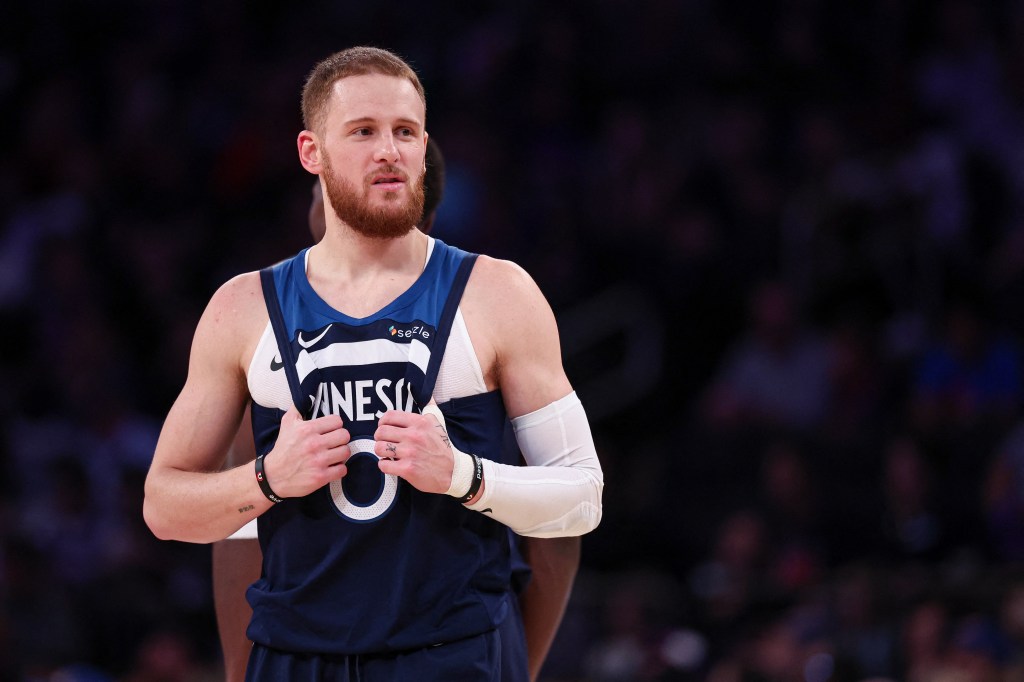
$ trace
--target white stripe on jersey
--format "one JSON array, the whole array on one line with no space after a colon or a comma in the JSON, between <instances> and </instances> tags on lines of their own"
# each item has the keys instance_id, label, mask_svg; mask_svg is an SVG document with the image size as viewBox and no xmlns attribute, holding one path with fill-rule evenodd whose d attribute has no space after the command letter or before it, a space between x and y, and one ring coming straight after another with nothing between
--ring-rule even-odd
<instances>
[{"instance_id":1,"label":"white stripe on jersey","mask_svg":"<svg viewBox=\"0 0 1024 682\"><path fill-rule=\"evenodd\" d=\"M485 392L486 388L480 365L460 311L456 315L441 366L434 392L434 398L439 404L453 398L462 397ZM253 398L259 405L286 410L293 404L284 371L271 371L271 364L275 361L280 362L276 341L271 325L268 321L247 372L247 382Z\"/></svg>"},{"instance_id":2,"label":"white stripe on jersey","mask_svg":"<svg viewBox=\"0 0 1024 682\"><path fill-rule=\"evenodd\" d=\"M367 365L394 362L408 362L414 364L425 374L429 363L430 351L428 347L416 338L407 343L397 343L386 338L364 341L332 344L326 347L312 352L301 350L295 363L300 383L315 369L337 366Z\"/></svg>"}]
</instances>

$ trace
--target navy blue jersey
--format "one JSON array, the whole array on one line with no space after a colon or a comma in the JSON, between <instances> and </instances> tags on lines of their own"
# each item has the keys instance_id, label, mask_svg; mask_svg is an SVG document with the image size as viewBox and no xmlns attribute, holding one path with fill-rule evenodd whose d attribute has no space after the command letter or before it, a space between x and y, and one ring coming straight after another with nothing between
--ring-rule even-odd
<instances>
[{"instance_id":1,"label":"navy blue jersey","mask_svg":"<svg viewBox=\"0 0 1024 682\"><path fill-rule=\"evenodd\" d=\"M347 476L302 498L287 499L259 517L259 536L264 558L263 575L246 593L254 614L247 633L254 642L286 651L343 654L401 651L454 641L490 630L507 616L510 598L510 546L507 528L445 495L421 493L403 480L379 472L372 439L380 416L390 408L419 412L430 398L453 317L473 256L436 240L425 270L408 290L376 314L357 320L331 308L314 292L305 275L305 251L271 269L288 346L261 371L267 382L280 379L284 362L295 365L298 389L264 405L254 393L252 420L258 455L271 451L288 401L299 403L307 418L339 413L352 437ZM497 391L453 399L440 405L452 442L461 450L513 465L514 454L501 446L507 416Z\"/></svg>"}]
</instances>

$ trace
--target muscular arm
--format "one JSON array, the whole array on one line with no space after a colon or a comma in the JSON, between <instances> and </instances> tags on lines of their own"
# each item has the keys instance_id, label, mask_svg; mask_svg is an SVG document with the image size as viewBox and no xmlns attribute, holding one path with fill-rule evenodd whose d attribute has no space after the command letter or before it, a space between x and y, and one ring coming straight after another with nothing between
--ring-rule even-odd
<instances>
[{"instance_id":1,"label":"muscular arm","mask_svg":"<svg viewBox=\"0 0 1024 682\"><path fill-rule=\"evenodd\" d=\"M563 369L557 327L551 308L532 279L519 267L509 262L479 257L462 303L472 338L483 358L482 364L489 387L500 387L516 432L516 437L528 467L508 466L484 460L484 492L468 506L487 513L521 534L539 537L579 535L590 531L599 524L602 511L603 474L586 417Z\"/></svg>"},{"instance_id":2,"label":"muscular arm","mask_svg":"<svg viewBox=\"0 0 1024 682\"><path fill-rule=\"evenodd\" d=\"M527 643L528 665L531 680L537 679L559 628L571 593L572 587L580 563L581 541L580 537L561 537L557 538L523 538L523 554L532 571L532 578L519 599Z\"/></svg>"},{"instance_id":3,"label":"muscular arm","mask_svg":"<svg viewBox=\"0 0 1024 682\"><path fill-rule=\"evenodd\" d=\"M233 278L215 294L200 321L194 338L187 381L164 423L145 485L144 519L158 538L205 543L222 540L273 505L262 493L248 464L221 471L226 451L235 435L248 397L244 368L268 319L257 272ZM293 407L284 415L275 445L264 461L265 476L279 497L301 497L345 475L349 436L339 417L332 415L305 422Z\"/></svg>"},{"instance_id":4,"label":"muscular arm","mask_svg":"<svg viewBox=\"0 0 1024 682\"><path fill-rule=\"evenodd\" d=\"M223 655L226 682L243 682L252 643L245 634L252 612L245 596L246 589L260 577L262 558L261 548L256 538L232 538L214 543L212 550L212 574L214 601L218 629ZM248 465L255 457L255 446L253 442L250 412L247 408L228 456L226 466Z\"/></svg>"},{"instance_id":5,"label":"muscular arm","mask_svg":"<svg viewBox=\"0 0 1024 682\"><path fill-rule=\"evenodd\" d=\"M375 436L380 471L402 477L420 491L451 494L450 485L472 466L479 488L469 487L474 496L466 504L468 508L491 516L521 535L536 537L560 537L586 534L599 524L602 513L603 475L586 415L564 372L554 316L542 294L529 276L514 264L480 256L460 304L489 390L500 387L526 466L505 465L486 458L473 459L429 428L443 426L442 415L425 416L391 410L381 417Z\"/></svg>"},{"instance_id":6,"label":"muscular arm","mask_svg":"<svg viewBox=\"0 0 1024 682\"><path fill-rule=\"evenodd\" d=\"M485 459L484 490L468 503L469 508L487 513L517 532L538 536L524 539L524 553L535 574L520 600L526 634L531 677L537 677L562 619L579 563L580 535L595 527L600 519L603 476L585 414L563 370L555 319L539 290L526 273L512 264L480 257L461 305L488 389L501 388L527 466L504 466ZM380 470L401 476L424 492L444 493L453 477L453 450L447 438L439 438L435 427L444 427L444 417L438 410L423 416L391 411L385 414L375 435Z\"/></svg>"},{"instance_id":7,"label":"muscular arm","mask_svg":"<svg viewBox=\"0 0 1024 682\"><path fill-rule=\"evenodd\" d=\"M517 440L531 451L527 463L542 466L564 466L570 469L569 478L579 484L581 495L567 495L569 505L592 502L599 505L603 478L588 429L580 438L591 450L575 458L557 457L557 452L565 450L566 441L546 442L544 434L536 434L537 428L524 428L524 417L566 398L573 390L561 364L561 353L554 316L540 291L526 273L512 264L484 259L477 264L484 288L470 290L470 313L479 312L481 304L503 313L492 328L497 336L486 337L494 354L493 371L489 380L501 388L509 414L518 421ZM537 679L561 623L580 562L581 537L522 538L522 550L533 576L519 599L526 636L530 679ZM531 473L528 467L502 467L504 477ZM491 296L499 297L505 304L497 307ZM513 487L527 485L520 479ZM545 469L537 473L551 473Z\"/></svg>"},{"instance_id":8,"label":"muscular arm","mask_svg":"<svg viewBox=\"0 0 1024 682\"><path fill-rule=\"evenodd\" d=\"M247 468L238 467L220 471L240 420L248 396L242 364L246 340L254 337L254 319L263 301L255 276L242 275L228 282L215 293L199 321L193 341L186 382L165 420L145 484L144 517L151 530L158 538L197 542L209 542L226 537L270 506Z\"/></svg>"}]
</instances>

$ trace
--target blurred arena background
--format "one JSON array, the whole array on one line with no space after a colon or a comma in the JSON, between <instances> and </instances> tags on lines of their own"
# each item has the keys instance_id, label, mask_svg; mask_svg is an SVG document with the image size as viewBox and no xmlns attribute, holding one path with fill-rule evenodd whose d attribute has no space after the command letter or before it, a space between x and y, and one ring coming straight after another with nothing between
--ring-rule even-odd
<instances>
[{"instance_id":1,"label":"blurred arena background","mask_svg":"<svg viewBox=\"0 0 1024 682\"><path fill-rule=\"evenodd\" d=\"M141 522L141 486L162 418L183 381L192 330L210 293L226 278L286 257L305 244L310 181L295 155L301 82L316 60L345 45L373 44L395 49L417 67L428 93L428 129L444 150L449 180L434 235L464 248L516 260L538 280L558 315L568 372L589 412L606 472L605 519L584 542L583 567L543 679L553 682L687 681L1024 680L1024 304L1024 1L633 0L392 3L13 0L0 13L0 681L167 682L218 679L219 662L209 582L209 547L155 541Z\"/></svg>"}]
</instances>

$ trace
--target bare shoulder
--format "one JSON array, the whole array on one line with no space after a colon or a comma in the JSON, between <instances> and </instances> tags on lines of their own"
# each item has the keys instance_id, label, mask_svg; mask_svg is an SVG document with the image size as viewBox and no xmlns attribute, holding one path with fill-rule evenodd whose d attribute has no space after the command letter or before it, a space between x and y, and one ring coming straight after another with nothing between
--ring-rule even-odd
<instances>
[{"instance_id":1,"label":"bare shoulder","mask_svg":"<svg viewBox=\"0 0 1024 682\"><path fill-rule=\"evenodd\" d=\"M250 326L257 325L266 321L267 316L258 272L249 272L235 276L220 286L211 298L203 317L210 317L213 324L226 326L241 331Z\"/></svg>"},{"instance_id":2,"label":"bare shoulder","mask_svg":"<svg viewBox=\"0 0 1024 682\"><path fill-rule=\"evenodd\" d=\"M211 353L226 358L235 358L243 368L251 355L268 319L258 272L250 272L235 276L220 286L212 296L199 322L193 346L193 357L199 352Z\"/></svg>"},{"instance_id":3,"label":"bare shoulder","mask_svg":"<svg viewBox=\"0 0 1024 682\"><path fill-rule=\"evenodd\" d=\"M538 408L567 394L571 389L561 364L561 354L556 320L550 305L536 282L522 267L510 261L480 255L471 275L463 298L462 307L468 328L490 387L501 387L510 416L517 416Z\"/></svg>"},{"instance_id":4,"label":"bare shoulder","mask_svg":"<svg viewBox=\"0 0 1024 682\"><path fill-rule=\"evenodd\" d=\"M468 282L464 300L475 309L479 307L479 313L493 319L493 323L500 324L504 323L513 325L537 314L550 314L550 306L537 284L524 268L513 262L480 255Z\"/></svg>"},{"instance_id":5,"label":"bare shoulder","mask_svg":"<svg viewBox=\"0 0 1024 682\"><path fill-rule=\"evenodd\" d=\"M267 320L258 273L247 273L233 278L219 287L212 295L196 327L189 360L186 380L164 423L154 456L154 469L164 468L209 471L220 469L230 442L235 433L248 396L245 373L246 359L250 355Z\"/></svg>"}]
</instances>

